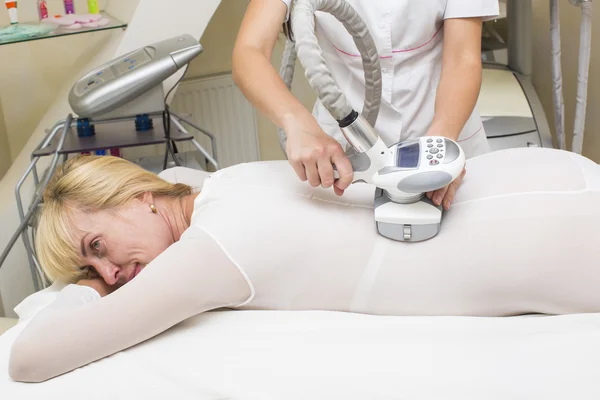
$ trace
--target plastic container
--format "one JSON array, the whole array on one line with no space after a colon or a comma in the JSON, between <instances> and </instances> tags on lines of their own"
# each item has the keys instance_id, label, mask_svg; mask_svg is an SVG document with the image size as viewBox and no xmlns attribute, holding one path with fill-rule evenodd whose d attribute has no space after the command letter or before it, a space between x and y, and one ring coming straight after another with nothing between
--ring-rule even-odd
<instances>
[{"instance_id":1,"label":"plastic container","mask_svg":"<svg viewBox=\"0 0 600 400\"><path fill-rule=\"evenodd\" d=\"M75 14L74 0L64 0L65 14Z\"/></svg>"},{"instance_id":2,"label":"plastic container","mask_svg":"<svg viewBox=\"0 0 600 400\"><path fill-rule=\"evenodd\" d=\"M5 0L5 4L7 11L8 11L11 25L19 24L18 23L18 16L17 5L17 1L13 0Z\"/></svg>"},{"instance_id":3,"label":"plastic container","mask_svg":"<svg viewBox=\"0 0 600 400\"><path fill-rule=\"evenodd\" d=\"M99 12L98 1L96 0L88 0L88 12L91 14L98 14Z\"/></svg>"},{"instance_id":4,"label":"plastic container","mask_svg":"<svg viewBox=\"0 0 600 400\"><path fill-rule=\"evenodd\" d=\"M37 8L40 21L41 21L48 18L49 17L47 4L46 0L38 0L37 3Z\"/></svg>"}]
</instances>

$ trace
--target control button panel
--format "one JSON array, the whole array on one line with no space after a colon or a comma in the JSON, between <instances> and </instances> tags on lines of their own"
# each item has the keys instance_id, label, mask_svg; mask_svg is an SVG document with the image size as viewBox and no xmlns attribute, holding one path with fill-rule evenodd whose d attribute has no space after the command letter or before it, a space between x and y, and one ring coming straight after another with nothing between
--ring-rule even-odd
<instances>
[{"instance_id":1,"label":"control button panel","mask_svg":"<svg viewBox=\"0 0 600 400\"><path fill-rule=\"evenodd\" d=\"M142 49L130 55L125 57L116 64L117 75L121 75L130 71L134 69L151 61L151 57L150 56L145 49Z\"/></svg>"},{"instance_id":2,"label":"control button panel","mask_svg":"<svg viewBox=\"0 0 600 400\"><path fill-rule=\"evenodd\" d=\"M430 138L425 139L426 147L424 150L425 156L430 166L436 166L440 164L443 160L445 156L444 151L446 150L445 146L445 142L443 138L436 138L438 139Z\"/></svg>"},{"instance_id":3,"label":"control button panel","mask_svg":"<svg viewBox=\"0 0 600 400\"><path fill-rule=\"evenodd\" d=\"M75 94L81 96L104 83L109 81L134 69L151 61L152 59L149 54L144 48L132 54L124 57L116 63L109 65L104 68L89 75L86 79L82 79L77 85L75 89Z\"/></svg>"}]
</instances>

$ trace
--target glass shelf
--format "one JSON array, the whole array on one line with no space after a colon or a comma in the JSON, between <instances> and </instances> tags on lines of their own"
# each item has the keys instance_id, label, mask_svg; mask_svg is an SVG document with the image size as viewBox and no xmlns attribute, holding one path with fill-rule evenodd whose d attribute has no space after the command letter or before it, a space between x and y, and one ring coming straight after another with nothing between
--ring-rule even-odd
<instances>
[{"instance_id":1,"label":"glass shelf","mask_svg":"<svg viewBox=\"0 0 600 400\"><path fill-rule=\"evenodd\" d=\"M3 38L1 34L5 27L0 28L0 46L5 45L32 41L79 34L109 30L118 29L118 28L125 29L128 25L120 21L105 13L100 13L103 17L108 19L110 21L105 25L100 27L90 28L70 29L48 22L42 22L38 21L32 22L22 22L21 26L45 26L50 25L51 28L49 32L38 35L25 38Z\"/></svg>"}]
</instances>

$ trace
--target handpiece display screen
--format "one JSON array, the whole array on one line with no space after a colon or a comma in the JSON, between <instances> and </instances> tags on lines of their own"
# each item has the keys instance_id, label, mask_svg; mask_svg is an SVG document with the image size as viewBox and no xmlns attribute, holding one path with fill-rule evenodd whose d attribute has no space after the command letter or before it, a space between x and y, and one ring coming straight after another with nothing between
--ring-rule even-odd
<instances>
[{"instance_id":1,"label":"handpiece display screen","mask_svg":"<svg viewBox=\"0 0 600 400\"><path fill-rule=\"evenodd\" d=\"M415 143L404 147L397 148L397 155L396 166L402 168L416 168L419 163L420 147L419 143Z\"/></svg>"}]
</instances>

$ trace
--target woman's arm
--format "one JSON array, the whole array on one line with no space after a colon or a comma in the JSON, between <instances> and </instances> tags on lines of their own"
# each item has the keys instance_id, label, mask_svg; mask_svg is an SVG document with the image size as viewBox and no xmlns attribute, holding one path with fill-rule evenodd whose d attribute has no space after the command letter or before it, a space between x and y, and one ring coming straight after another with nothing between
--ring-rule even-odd
<instances>
[{"instance_id":1,"label":"woman's arm","mask_svg":"<svg viewBox=\"0 0 600 400\"><path fill-rule=\"evenodd\" d=\"M444 23L444 45L441 76L436 96L434 118L426 135L433 135L446 136L456 141L465 124L472 113L479 95L482 77L481 46L482 18L456 18L446 19Z\"/></svg>"},{"instance_id":2,"label":"woman's arm","mask_svg":"<svg viewBox=\"0 0 600 400\"><path fill-rule=\"evenodd\" d=\"M313 186L334 187L336 192L341 195L346 188L351 184L353 173L352 167L340 144L324 132L310 112L295 97L288 89L271 63L272 52L278 37L287 12L287 6L280 0L251 0L249 4L237 37L232 57L233 79L245 96L258 110L287 133L287 156L296 173L301 180L309 182ZM341 179L334 183L333 164L337 167Z\"/></svg>"},{"instance_id":3,"label":"woman's arm","mask_svg":"<svg viewBox=\"0 0 600 400\"><path fill-rule=\"evenodd\" d=\"M55 303L38 314L29 324L13 344L9 364L9 374L15 381L32 382L42 382L128 348L157 335L189 317L213 309L240 305L251 297L252 291L250 284L217 244L205 232L194 233L194 239L183 239L170 247L153 261L133 280L113 293L103 298L90 289L73 287L61 294Z\"/></svg>"}]
</instances>

